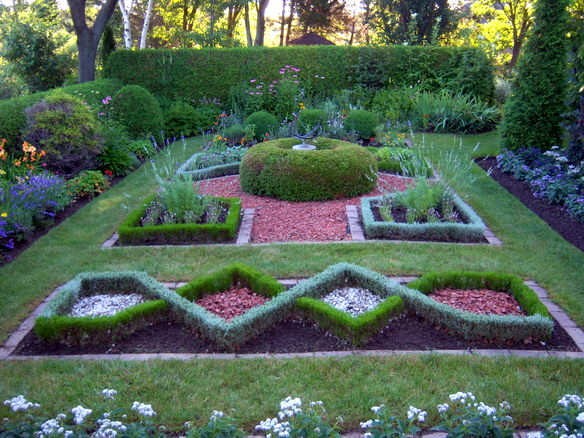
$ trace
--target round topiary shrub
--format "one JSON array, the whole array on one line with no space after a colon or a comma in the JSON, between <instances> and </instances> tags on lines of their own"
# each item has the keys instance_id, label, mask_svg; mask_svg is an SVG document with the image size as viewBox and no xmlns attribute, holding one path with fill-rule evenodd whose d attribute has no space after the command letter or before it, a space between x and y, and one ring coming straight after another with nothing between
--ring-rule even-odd
<instances>
[{"instance_id":1,"label":"round topiary shrub","mask_svg":"<svg viewBox=\"0 0 584 438\"><path fill-rule=\"evenodd\" d=\"M264 138L265 134L278 127L278 121L275 116L265 111L258 111L253 113L245 120L245 124L248 126L254 125L254 138L259 139Z\"/></svg>"},{"instance_id":2,"label":"round topiary shrub","mask_svg":"<svg viewBox=\"0 0 584 438\"><path fill-rule=\"evenodd\" d=\"M323 110L315 109L308 109L302 110L298 113L298 132L309 133L319 122L323 126L325 122L326 118L326 114Z\"/></svg>"},{"instance_id":3,"label":"round topiary shrub","mask_svg":"<svg viewBox=\"0 0 584 438\"><path fill-rule=\"evenodd\" d=\"M137 85L127 85L120 89L114 96L112 100L112 108L111 113L114 119L126 126L128 132L133 138L137 138L158 133L163 125L163 115L158 102L152 94L146 89Z\"/></svg>"},{"instance_id":4,"label":"round topiary shrub","mask_svg":"<svg viewBox=\"0 0 584 438\"><path fill-rule=\"evenodd\" d=\"M57 93L50 96L26 109L27 122L25 131L24 140L35 146L38 150L43 149L47 155L46 162L48 169L65 176L72 176L84 170L94 168L97 163L97 158L103 148L102 140L99 134L99 125L89 107L76 98L63 93Z\"/></svg>"},{"instance_id":5,"label":"round topiary shrub","mask_svg":"<svg viewBox=\"0 0 584 438\"><path fill-rule=\"evenodd\" d=\"M344 124L346 131L354 132L362 139L367 139L375 136L375 130L378 124L378 116L372 112L364 110L354 110L349 112Z\"/></svg>"},{"instance_id":6,"label":"round topiary shrub","mask_svg":"<svg viewBox=\"0 0 584 438\"><path fill-rule=\"evenodd\" d=\"M318 149L300 151L291 148L300 142L293 138L284 138L257 144L244 155L240 167L240 181L242 189L246 192L258 195L270 196L289 201L307 201L333 199L355 196L373 191L377 180L377 165L376 158L364 148L354 144L338 140L319 138L312 142Z\"/></svg>"}]
</instances>

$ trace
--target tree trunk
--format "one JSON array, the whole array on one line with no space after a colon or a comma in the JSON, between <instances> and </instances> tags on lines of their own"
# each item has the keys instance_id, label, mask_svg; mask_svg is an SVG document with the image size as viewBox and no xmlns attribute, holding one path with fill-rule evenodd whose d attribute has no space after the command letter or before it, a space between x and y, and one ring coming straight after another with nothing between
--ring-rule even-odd
<instances>
[{"instance_id":1,"label":"tree trunk","mask_svg":"<svg viewBox=\"0 0 584 438\"><path fill-rule=\"evenodd\" d=\"M103 32L116 7L117 0L107 0L100 9L91 29L87 24L86 14L85 10L86 6L86 0L68 0L72 19L77 39L77 43L79 54L79 65L78 70L80 83L94 80L95 76L95 68L97 52L97 48Z\"/></svg>"},{"instance_id":2,"label":"tree trunk","mask_svg":"<svg viewBox=\"0 0 584 438\"><path fill-rule=\"evenodd\" d=\"M145 49L147 44L147 37L149 30L150 23L151 19L154 0L148 0L147 8L145 14L141 35L139 49Z\"/></svg>"},{"instance_id":3,"label":"tree trunk","mask_svg":"<svg viewBox=\"0 0 584 438\"><path fill-rule=\"evenodd\" d=\"M286 4L286 0L282 0L282 10L280 28L280 33L279 46L283 46L284 44L285 24L286 20L285 13Z\"/></svg>"},{"instance_id":4,"label":"tree trunk","mask_svg":"<svg viewBox=\"0 0 584 438\"><path fill-rule=\"evenodd\" d=\"M247 3L245 4L244 15L245 28L246 32L247 44L248 47L252 47L253 43L251 33L251 29L249 11L249 4Z\"/></svg>"},{"instance_id":5,"label":"tree trunk","mask_svg":"<svg viewBox=\"0 0 584 438\"><path fill-rule=\"evenodd\" d=\"M289 16L287 22L287 28L285 41L285 45L287 46L290 40L292 23L293 21L293 17L295 6L295 0L290 0L290 11Z\"/></svg>"},{"instance_id":6,"label":"tree trunk","mask_svg":"<svg viewBox=\"0 0 584 438\"><path fill-rule=\"evenodd\" d=\"M264 46L265 28L265 12L269 2L269 0L256 0L255 4L256 4L257 17L256 34L254 44L256 46Z\"/></svg>"},{"instance_id":7,"label":"tree trunk","mask_svg":"<svg viewBox=\"0 0 584 438\"><path fill-rule=\"evenodd\" d=\"M124 45L126 49L131 49L133 44L132 40L131 27L130 17L133 6L133 0L129 0L130 2L128 7L124 4L124 0L119 0L118 5L122 15L123 25L123 33Z\"/></svg>"}]
</instances>

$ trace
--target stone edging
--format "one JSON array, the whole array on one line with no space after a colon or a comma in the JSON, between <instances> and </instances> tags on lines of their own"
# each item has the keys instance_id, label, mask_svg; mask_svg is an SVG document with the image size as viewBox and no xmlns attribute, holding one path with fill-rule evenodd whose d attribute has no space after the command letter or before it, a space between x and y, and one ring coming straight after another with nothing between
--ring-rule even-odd
<instances>
[{"instance_id":1,"label":"stone edging","mask_svg":"<svg viewBox=\"0 0 584 438\"><path fill-rule=\"evenodd\" d=\"M223 353L155 353L133 354L103 354L39 356L12 356L13 351L29 332L33 329L36 318L59 291L62 285L55 289L11 335L5 343L0 348L0 360L38 360L49 359L72 360L122 360L141 361L158 359L163 360L182 360L207 359L219 360L268 358L275 359L308 358L326 358L356 356L381 357L403 355L420 355L437 354L487 356L544 357L551 357L571 359L584 359L584 332L560 307L553 303L546 290L531 279L524 283L533 290L559 324L568 334L580 350L579 352L529 350L495 349L443 350L362 350L292 353L279 353L271 354L267 353L247 354ZM292 287L305 279L282 279L278 281L288 287ZM392 279L401 283L407 283L418 277L411 276L393 276ZM186 282L163 282L162 284L171 289L175 289L186 284Z\"/></svg>"}]
</instances>

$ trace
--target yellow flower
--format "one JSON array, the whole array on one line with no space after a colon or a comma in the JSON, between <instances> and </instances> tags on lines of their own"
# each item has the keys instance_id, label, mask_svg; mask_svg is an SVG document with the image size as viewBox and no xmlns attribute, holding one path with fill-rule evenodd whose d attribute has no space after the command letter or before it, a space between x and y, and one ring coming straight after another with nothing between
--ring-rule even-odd
<instances>
[{"instance_id":1,"label":"yellow flower","mask_svg":"<svg viewBox=\"0 0 584 438\"><path fill-rule=\"evenodd\" d=\"M8 213L4 212L0 215L2 217L7 217L8 215Z\"/></svg>"},{"instance_id":2,"label":"yellow flower","mask_svg":"<svg viewBox=\"0 0 584 438\"><path fill-rule=\"evenodd\" d=\"M0 170L0 175L5 175L6 173L7 172L1 169Z\"/></svg>"}]
</instances>

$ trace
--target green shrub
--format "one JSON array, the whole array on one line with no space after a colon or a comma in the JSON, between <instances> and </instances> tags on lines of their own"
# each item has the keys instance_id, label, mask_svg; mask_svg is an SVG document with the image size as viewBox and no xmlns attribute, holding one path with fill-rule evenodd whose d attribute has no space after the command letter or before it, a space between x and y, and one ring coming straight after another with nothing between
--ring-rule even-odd
<instances>
[{"instance_id":1,"label":"green shrub","mask_svg":"<svg viewBox=\"0 0 584 438\"><path fill-rule=\"evenodd\" d=\"M144 160L153 157L157 153L156 149L151 140L136 140L134 141L130 141L127 147L128 151L132 153L140 160Z\"/></svg>"},{"instance_id":2,"label":"green shrub","mask_svg":"<svg viewBox=\"0 0 584 438\"><path fill-rule=\"evenodd\" d=\"M141 221L155 197L151 196L146 199L143 206L131 212L118 230L121 245L152 245L159 244L168 245L214 243L230 241L236 237L240 219L241 204L238 198L216 198L219 202L224 203L228 210L225 222L200 224L192 223L177 223L165 225L157 225L141 226Z\"/></svg>"},{"instance_id":3,"label":"green shrub","mask_svg":"<svg viewBox=\"0 0 584 438\"><path fill-rule=\"evenodd\" d=\"M562 144L563 130L561 126L562 115L566 110L565 101L567 86L566 68L567 56L567 0L538 0L535 5L534 24L530 30L526 43L518 62L517 73L510 96L505 106L505 115L501 129L502 148L512 150L528 147L536 147L546 150L553 146Z\"/></svg>"},{"instance_id":4,"label":"green shrub","mask_svg":"<svg viewBox=\"0 0 584 438\"><path fill-rule=\"evenodd\" d=\"M377 165L375 157L365 149L357 145L338 140L318 138L312 142L317 146L317 150L304 151L292 150L292 146L298 143L297 139L287 138L261 143L251 148L243 157L240 168L240 181L242 189L246 192L262 196L270 196L289 201L308 201L351 197L370 192L375 186L377 178Z\"/></svg>"},{"instance_id":5,"label":"green shrub","mask_svg":"<svg viewBox=\"0 0 584 438\"><path fill-rule=\"evenodd\" d=\"M46 164L49 169L64 175L74 175L84 170L94 168L97 158L103 147L99 133L99 125L89 108L78 99L63 93L58 93L50 95L40 102L26 109L27 125L24 139L39 149L44 149L47 154Z\"/></svg>"},{"instance_id":6,"label":"green shrub","mask_svg":"<svg viewBox=\"0 0 584 438\"><path fill-rule=\"evenodd\" d=\"M111 79L102 79L94 81L70 86L46 92L36 93L12 99L0 101L0 139L6 138L8 142L9 151L15 152L20 147L21 139L26 123L26 118L25 109L39 102L48 95L62 91L68 94L79 98L92 106L97 105L104 98L109 95L113 95L121 86L121 82Z\"/></svg>"},{"instance_id":7,"label":"green shrub","mask_svg":"<svg viewBox=\"0 0 584 438\"><path fill-rule=\"evenodd\" d=\"M221 112L221 110L218 106L214 105L204 105L196 108L195 112L193 125L194 133L200 134L208 131L212 129L217 125L218 121L218 117Z\"/></svg>"},{"instance_id":8,"label":"green shrub","mask_svg":"<svg viewBox=\"0 0 584 438\"><path fill-rule=\"evenodd\" d=\"M229 144L242 144L249 141L254 138L255 126L246 125L240 124L235 124L228 127L223 130L222 134L227 140Z\"/></svg>"},{"instance_id":9,"label":"green shrub","mask_svg":"<svg viewBox=\"0 0 584 438\"><path fill-rule=\"evenodd\" d=\"M272 131L278 127L278 121L275 116L265 111L259 111L250 115L245 121L246 126L253 126L254 132L254 138L259 140L264 139L266 134L268 134Z\"/></svg>"},{"instance_id":10,"label":"green shrub","mask_svg":"<svg viewBox=\"0 0 584 438\"><path fill-rule=\"evenodd\" d=\"M427 160L422 157L420 153L410 148L398 147L381 147L383 148L368 147L367 149L376 155L378 160L378 169L381 171L414 177L432 177L433 173L432 166Z\"/></svg>"},{"instance_id":11,"label":"green shrub","mask_svg":"<svg viewBox=\"0 0 584 438\"><path fill-rule=\"evenodd\" d=\"M135 85L127 85L122 88L113 96L111 113L114 119L125 126L128 132L133 138L137 138L150 135L157 135L162 127L163 123L163 116L158 102L150 92L141 86Z\"/></svg>"},{"instance_id":12,"label":"green shrub","mask_svg":"<svg viewBox=\"0 0 584 438\"><path fill-rule=\"evenodd\" d=\"M130 140L128 135L123 126L116 122L109 121L103 125L102 132L104 147L98 158L99 166L100 170L105 171L109 171L114 176L125 176L137 167L139 163L137 158L129 149Z\"/></svg>"},{"instance_id":13,"label":"green shrub","mask_svg":"<svg viewBox=\"0 0 584 438\"><path fill-rule=\"evenodd\" d=\"M379 114L385 119L393 121L400 121L405 122L413 112L416 99L420 92L419 87L400 87L398 88L384 89L377 92L373 98L370 107L371 110Z\"/></svg>"},{"instance_id":14,"label":"green shrub","mask_svg":"<svg viewBox=\"0 0 584 438\"><path fill-rule=\"evenodd\" d=\"M492 99L494 86L492 67L484 52L477 48L428 46L394 46L372 47L332 46L301 47L209 49L115 51L109 58L105 73L107 77L120 79L124 84L137 84L143 86L156 95L176 100L194 101L207 97L218 98L227 102L229 90L253 78L268 84L280 78L279 70L282 66L291 64L300 69L299 78L306 91L321 97L337 95L341 91L359 85L364 89L369 88L370 83L356 72L360 65L369 71L370 63L362 64L362 53L368 53L367 59L375 59L376 68L376 83L397 87L423 84L425 90L434 91L446 88L453 92L461 92L474 95L480 99ZM253 108L248 114L260 108Z\"/></svg>"},{"instance_id":15,"label":"green shrub","mask_svg":"<svg viewBox=\"0 0 584 438\"><path fill-rule=\"evenodd\" d=\"M85 273L80 274L73 280L63 286L55 298L50 301L36 321L34 329L36 335L45 340L64 343L81 345L110 343L128 336L138 329L150 323L156 318L167 317L168 302L175 294L144 273L140 272L122 272ZM151 300L126 309L111 316L101 317L72 317L67 315L78 298L95 295L112 293L121 294L139 293Z\"/></svg>"},{"instance_id":16,"label":"green shrub","mask_svg":"<svg viewBox=\"0 0 584 438\"><path fill-rule=\"evenodd\" d=\"M309 132L320 123L321 127L326 123L326 114L323 110L317 109L307 109L301 110L298 114L298 131L302 133L307 133Z\"/></svg>"},{"instance_id":17,"label":"green shrub","mask_svg":"<svg viewBox=\"0 0 584 438\"><path fill-rule=\"evenodd\" d=\"M345 119L344 126L347 131L354 132L362 139L368 139L375 136L376 129L379 122L377 114L364 110L354 110L349 112L347 118Z\"/></svg>"},{"instance_id":18,"label":"green shrub","mask_svg":"<svg viewBox=\"0 0 584 438\"><path fill-rule=\"evenodd\" d=\"M86 197L92 198L108 189L110 184L105 175L99 171L89 170L81 172L73 178L69 179L67 182L67 189L71 197L75 199L78 199Z\"/></svg>"},{"instance_id":19,"label":"green shrub","mask_svg":"<svg viewBox=\"0 0 584 438\"><path fill-rule=\"evenodd\" d=\"M166 136L171 137L176 137L182 135L189 137L195 132L195 124L197 116L193 107L187 103L178 101L179 102L173 102L169 109L164 112L164 123Z\"/></svg>"}]
</instances>

